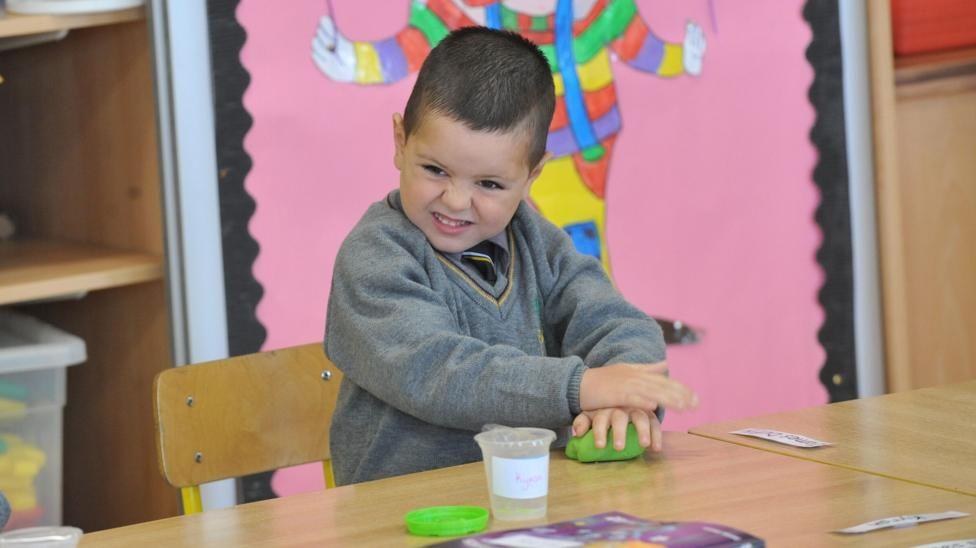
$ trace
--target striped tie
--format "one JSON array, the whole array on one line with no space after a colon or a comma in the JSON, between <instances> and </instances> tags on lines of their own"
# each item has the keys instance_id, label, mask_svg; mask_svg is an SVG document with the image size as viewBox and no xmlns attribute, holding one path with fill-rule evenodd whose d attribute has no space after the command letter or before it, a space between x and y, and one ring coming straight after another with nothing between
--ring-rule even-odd
<instances>
[{"instance_id":1,"label":"striped tie","mask_svg":"<svg viewBox=\"0 0 976 548\"><path fill-rule=\"evenodd\" d=\"M497 279L494 262L492 255L494 244L488 241L484 241L469 249L461 253L461 259L473 265L482 277L490 284L494 284Z\"/></svg>"}]
</instances>

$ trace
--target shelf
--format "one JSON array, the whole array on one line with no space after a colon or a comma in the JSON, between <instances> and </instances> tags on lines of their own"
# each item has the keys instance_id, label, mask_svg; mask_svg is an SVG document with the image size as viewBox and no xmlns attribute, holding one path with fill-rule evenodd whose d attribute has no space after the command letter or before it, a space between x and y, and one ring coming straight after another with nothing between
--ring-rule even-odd
<instances>
[{"instance_id":1,"label":"shelf","mask_svg":"<svg viewBox=\"0 0 976 548\"><path fill-rule=\"evenodd\" d=\"M976 73L976 47L899 57L895 57L895 82L899 85L919 83L949 77L970 75Z\"/></svg>"},{"instance_id":2,"label":"shelf","mask_svg":"<svg viewBox=\"0 0 976 548\"><path fill-rule=\"evenodd\" d=\"M145 18L145 7L139 7L122 10L89 14L71 15L23 15L7 12L5 16L0 16L0 38L22 36L48 32L122 23L140 20Z\"/></svg>"},{"instance_id":3,"label":"shelf","mask_svg":"<svg viewBox=\"0 0 976 548\"><path fill-rule=\"evenodd\" d=\"M23 241L0 242L0 305L19 303L162 279L163 274L162 261L158 256L74 243L45 240L27 240Z\"/></svg>"}]
</instances>

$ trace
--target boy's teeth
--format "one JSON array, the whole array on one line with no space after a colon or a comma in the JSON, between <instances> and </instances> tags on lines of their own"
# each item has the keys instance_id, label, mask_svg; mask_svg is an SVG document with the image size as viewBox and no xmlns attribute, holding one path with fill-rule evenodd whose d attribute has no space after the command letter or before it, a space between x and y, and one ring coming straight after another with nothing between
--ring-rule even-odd
<instances>
[{"instance_id":1,"label":"boy's teeth","mask_svg":"<svg viewBox=\"0 0 976 548\"><path fill-rule=\"evenodd\" d=\"M442 214L435 213L436 218L441 222L448 225L458 227L465 225L468 221L457 221L448 219L441 215Z\"/></svg>"}]
</instances>

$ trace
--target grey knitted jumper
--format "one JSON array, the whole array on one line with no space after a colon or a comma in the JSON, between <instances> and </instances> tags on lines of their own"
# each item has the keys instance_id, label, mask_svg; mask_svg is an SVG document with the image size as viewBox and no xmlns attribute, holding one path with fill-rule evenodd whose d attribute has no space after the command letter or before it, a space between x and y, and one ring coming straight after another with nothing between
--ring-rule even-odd
<instances>
[{"instance_id":1,"label":"grey knitted jumper","mask_svg":"<svg viewBox=\"0 0 976 548\"><path fill-rule=\"evenodd\" d=\"M505 288L493 288L470 276L430 246L423 233L403 214L398 190L371 206L342 244L335 263L327 316L325 350L344 375L329 437L337 484L353 483L481 460L480 450L472 437L487 423L562 429L580 412L579 384L585 368L621 362L648 363L663 361L665 353L661 330L653 320L623 299L605 275L598 260L578 253L567 235L524 203L520 204L508 228L510 256Z\"/></svg>"}]
</instances>

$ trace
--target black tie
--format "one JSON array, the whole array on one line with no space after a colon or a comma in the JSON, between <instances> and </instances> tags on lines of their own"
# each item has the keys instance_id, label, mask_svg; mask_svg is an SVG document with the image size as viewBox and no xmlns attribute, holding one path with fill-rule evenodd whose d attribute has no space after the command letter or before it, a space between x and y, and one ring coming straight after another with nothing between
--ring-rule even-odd
<instances>
[{"instance_id":1,"label":"black tie","mask_svg":"<svg viewBox=\"0 0 976 548\"><path fill-rule=\"evenodd\" d=\"M488 241L484 241L469 249L461 253L461 259L475 266L482 278L490 284L494 284L497 279L494 262L494 252L495 244Z\"/></svg>"}]
</instances>

